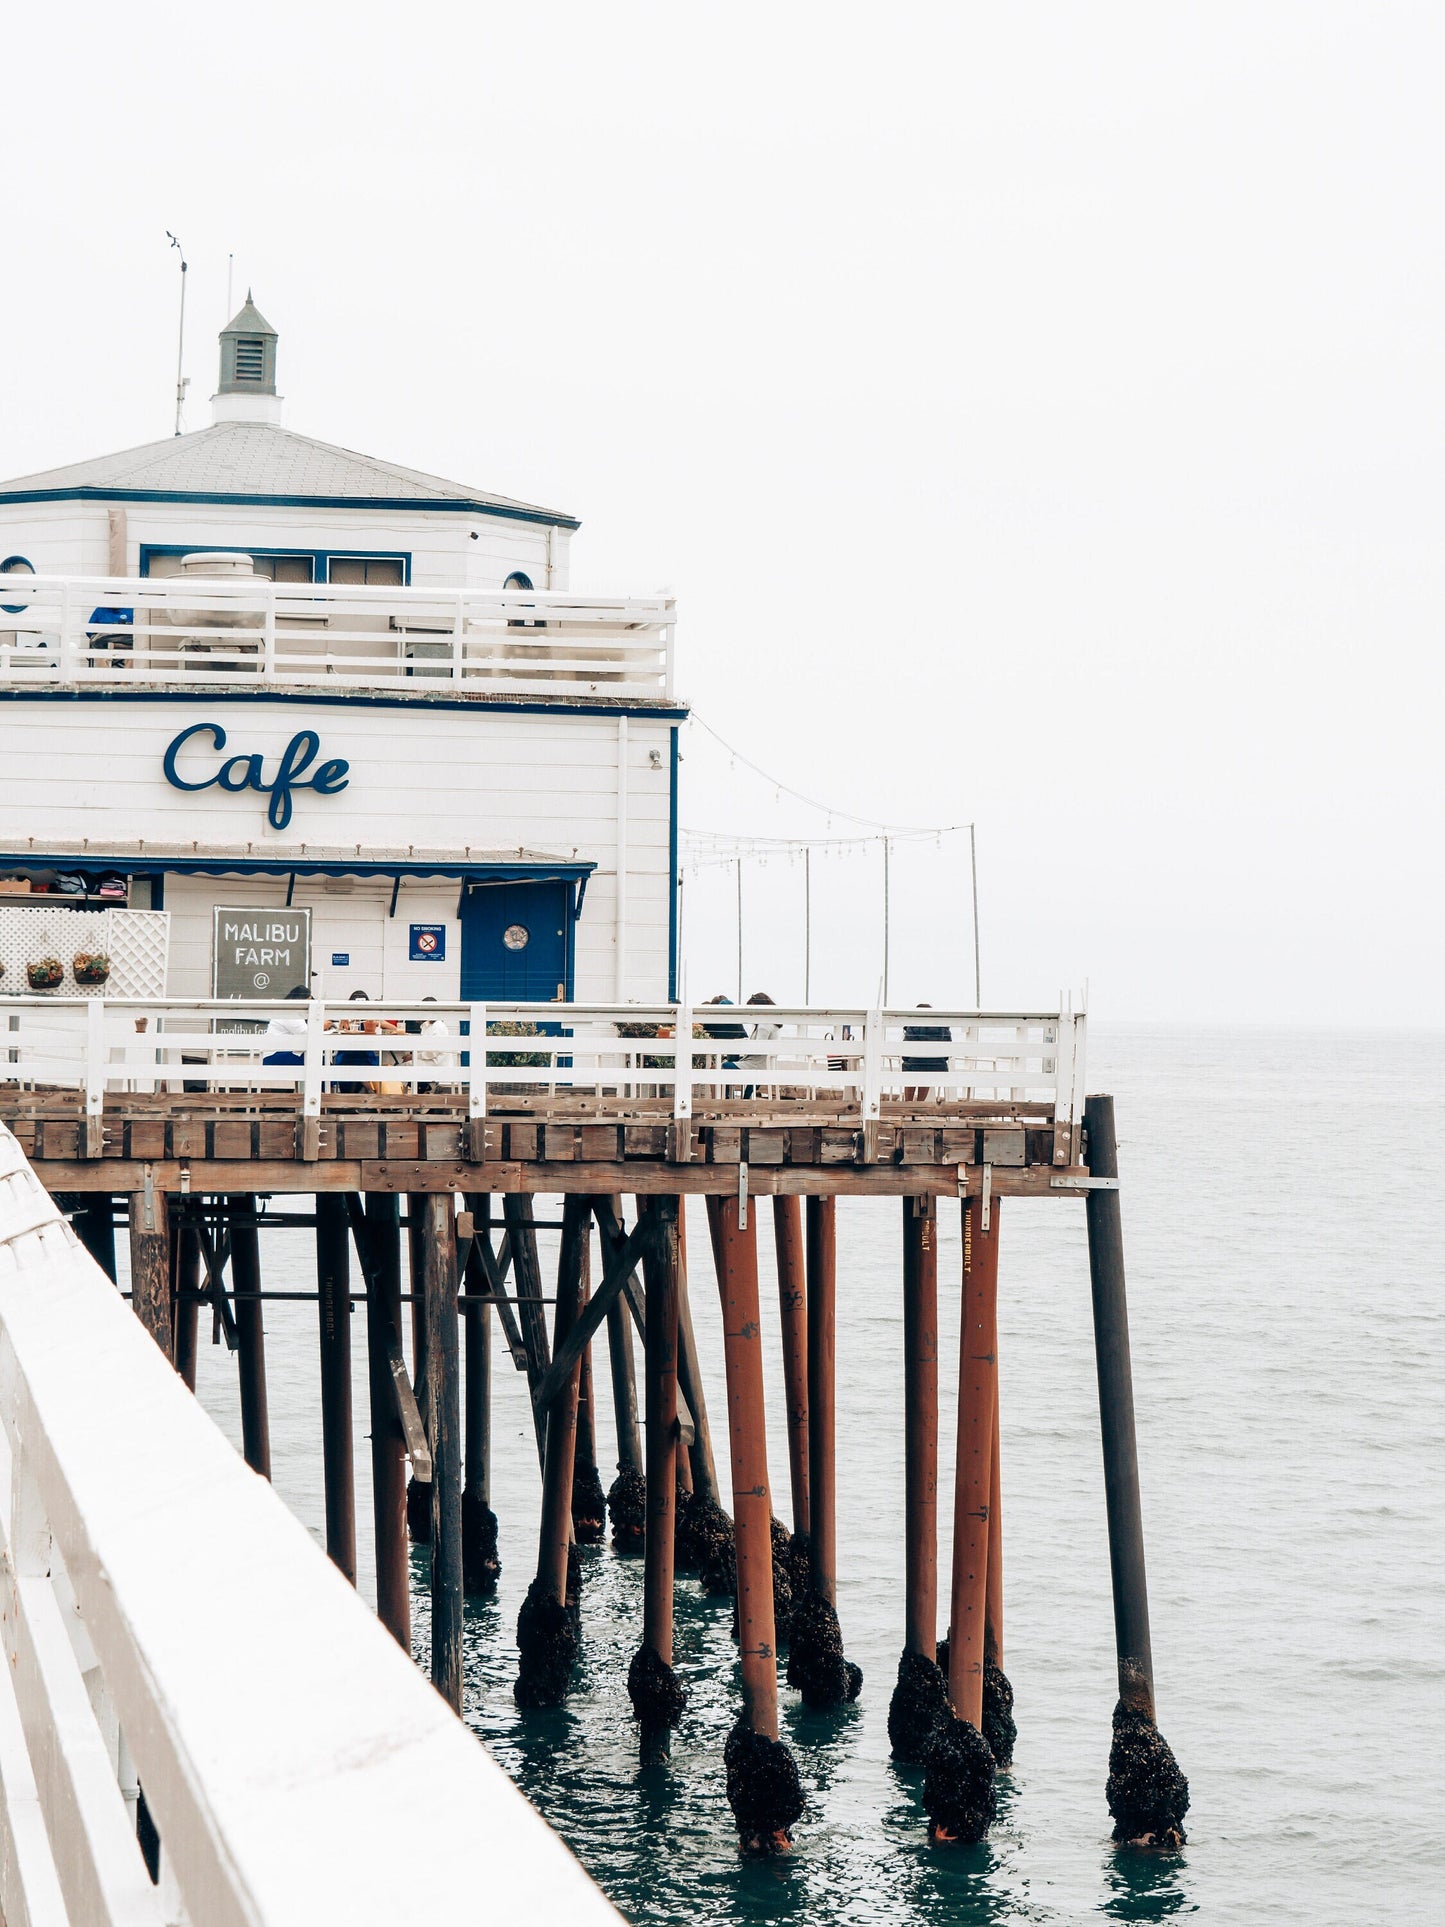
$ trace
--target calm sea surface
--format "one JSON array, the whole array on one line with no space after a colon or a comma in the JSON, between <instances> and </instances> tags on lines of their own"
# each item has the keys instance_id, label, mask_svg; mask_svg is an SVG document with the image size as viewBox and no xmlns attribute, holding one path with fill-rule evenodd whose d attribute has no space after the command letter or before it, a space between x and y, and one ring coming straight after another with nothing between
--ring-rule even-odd
<instances>
[{"instance_id":1,"label":"calm sea surface","mask_svg":"<svg viewBox=\"0 0 1445 1927\"><path fill-rule=\"evenodd\" d=\"M1069 1922L1089 1920L1311 1923L1311 1927L1445 1919L1441 1778L1445 1747L1445 1307L1442 1303L1445 1036L1114 1029L1091 1037L1090 1087L1116 1093L1159 1716L1192 1786L1188 1849L1168 1860L1114 1853L1103 1795L1115 1687L1083 1207L1055 1202L1005 1204L1000 1291L1007 1669L1016 1690L1018 1757L988 1843L970 1851L926 1846L917 1772L890 1765L885 1723L903 1628L900 1206L845 1199L839 1209L839 1610L849 1653L866 1672L861 1704L833 1717L806 1713L786 1691L784 1721L810 1797L791 1860L744 1865L723 1793L721 1750L738 1701L728 1610L679 1581L676 1661L693 1694L668 1767L640 1773L624 1680L641 1621L641 1562L589 1551L581 1676L565 1712L522 1717L512 1704L514 1621L534 1557L539 1484L522 1379L494 1347L496 1504L505 1566L499 1602L469 1611L467 1719L630 1919L639 1922ZM319 1537L321 1506L314 1307L267 1306L276 1486ZM724 1414L718 1309L701 1209L690 1223L693 1304L715 1425ZM761 1237L775 1511L788 1516L770 1235ZM221 1426L239 1439L234 1376L224 1349L203 1347L200 1393ZM262 1240L269 1286L309 1285L310 1234L298 1230ZM946 1354L956 1359L959 1218L945 1208L939 1266ZM414 1554L419 1653L426 1640L425 1557ZM358 1438L358 1521L369 1522L368 1457ZM599 1460L609 1456L606 1370L599 1373ZM356 1320L358 1427L364 1423L364 1325ZM947 1463L939 1517L952 1517ZM368 1544L360 1584L373 1597Z\"/></svg>"}]
</instances>

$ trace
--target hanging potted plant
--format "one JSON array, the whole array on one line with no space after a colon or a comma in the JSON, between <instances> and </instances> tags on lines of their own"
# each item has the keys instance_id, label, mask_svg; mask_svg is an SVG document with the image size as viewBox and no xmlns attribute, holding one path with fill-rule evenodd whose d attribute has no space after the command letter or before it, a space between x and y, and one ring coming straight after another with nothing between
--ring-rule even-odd
<instances>
[{"instance_id":1,"label":"hanging potted plant","mask_svg":"<svg viewBox=\"0 0 1445 1927\"><path fill-rule=\"evenodd\" d=\"M109 957L103 953L91 953L81 952L74 955L72 969L77 985L90 986L103 985L108 979L111 967Z\"/></svg>"},{"instance_id":2,"label":"hanging potted plant","mask_svg":"<svg viewBox=\"0 0 1445 1927\"><path fill-rule=\"evenodd\" d=\"M26 964L27 981L32 990L41 991L54 989L62 983L65 969L58 958L47 957Z\"/></svg>"}]
</instances>

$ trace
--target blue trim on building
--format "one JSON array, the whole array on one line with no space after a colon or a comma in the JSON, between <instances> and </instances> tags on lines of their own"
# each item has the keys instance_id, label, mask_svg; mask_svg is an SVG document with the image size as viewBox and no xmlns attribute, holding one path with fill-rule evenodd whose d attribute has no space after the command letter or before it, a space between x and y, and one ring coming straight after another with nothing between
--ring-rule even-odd
<instances>
[{"instance_id":1,"label":"blue trim on building","mask_svg":"<svg viewBox=\"0 0 1445 1927\"><path fill-rule=\"evenodd\" d=\"M413 512L436 511L488 516L574 530L582 526L577 518L537 509L458 498L410 498L235 493L218 491L170 491L83 486L67 488L0 491L0 504L70 501L220 505Z\"/></svg>"},{"instance_id":2,"label":"blue trim on building","mask_svg":"<svg viewBox=\"0 0 1445 1927\"><path fill-rule=\"evenodd\" d=\"M669 876L669 981L668 1002L677 1002L680 970L678 901L679 881L679 729L675 724L670 731Z\"/></svg>"},{"instance_id":3,"label":"blue trim on building","mask_svg":"<svg viewBox=\"0 0 1445 1927\"><path fill-rule=\"evenodd\" d=\"M384 707L538 714L564 714L662 720L676 723L688 715L687 705L632 704L561 698L545 702L481 697L470 700L437 697L418 691L417 695L352 693L331 695L302 690L291 692L277 690L229 691L199 686L193 690L125 690L105 688L0 688L0 701L53 701L131 703L145 702L232 703L277 703L332 707Z\"/></svg>"}]
</instances>

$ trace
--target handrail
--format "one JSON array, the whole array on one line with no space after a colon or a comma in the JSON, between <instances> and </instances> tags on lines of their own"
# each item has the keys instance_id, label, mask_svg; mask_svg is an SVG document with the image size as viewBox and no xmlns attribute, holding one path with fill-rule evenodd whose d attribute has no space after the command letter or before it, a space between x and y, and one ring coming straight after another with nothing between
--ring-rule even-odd
<instances>
[{"instance_id":1,"label":"handrail","mask_svg":"<svg viewBox=\"0 0 1445 1927\"><path fill-rule=\"evenodd\" d=\"M70 1230L9 1132L0 1126L0 1624L8 1664L0 1668L0 1915L8 1922L290 1924L472 1921L480 1901L498 1918L603 1922L619 1918L566 1849L362 1603L272 1491L226 1442ZM136 1839L137 1776L162 1842L162 1885L151 1886Z\"/></svg>"},{"instance_id":2,"label":"handrail","mask_svg":"<svg viewBox=\"0 0 1445 1927\"><path fill-rule=\"evenodd\" d=\"M423 695L432 680L497 693L544 684L550 694L672 699L674 603L670 597L550 591L274 583L264 578L207 579L188 576L134 578L30 575L7 578L5 613L0 614L0 685L211 686L249 679L308 687L397 687Z\"/></svg>"},{"instance_id":3,"label":"handrail","mask_svg":"<svg viewBox=\"0 0 1445 1927\"><path fill-rule=\"evenodd\" d=\"M766 1094L780 1101L825 1096L867 1124L879 1120L884 1102L1048 1105L1057 1127L1080 1118L1086 1020L1083 1012L982 1012L975 1010L522 1003L451 1003L390 999L368 1002L363 1019L354 1002L313 998L302 1010L295 1002L0 997L0 1083L83 1088L91 1116L102 1113L106 1092L210 1089L301 1092L303 1115L320 1116L326 1094L376 1084L465 1093L470 1117L486 1117L492 1095L604 1089L626 1097L645 1090L671 1099L674 1119L689 1119L696 1099ZM289 1034L266 1030L275 1019Z\"/></svg>"}]
</instances>

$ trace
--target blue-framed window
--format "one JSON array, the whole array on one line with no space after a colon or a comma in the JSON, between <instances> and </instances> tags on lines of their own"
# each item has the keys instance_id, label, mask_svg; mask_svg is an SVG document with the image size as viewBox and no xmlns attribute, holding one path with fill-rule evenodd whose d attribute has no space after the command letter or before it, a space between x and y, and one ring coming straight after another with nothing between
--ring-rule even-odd
<instances>
[{"instance_id":1,"label":"blue-framed window","mask_svg":"<svg viewBox=\"0 0 1445 1927\"><path fill-rule=\"evenodd\" d=\"M335 583L339 585L410 586L412 557L408 552L371 551L355 548L326 550L193 542L189 544L142 544L140 551L140 572L143 577L178 574L180 557L199 552L251 554L258 573L283 584Z\"/></svg>"}]
</instances>

